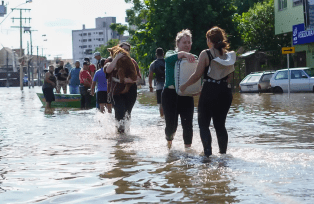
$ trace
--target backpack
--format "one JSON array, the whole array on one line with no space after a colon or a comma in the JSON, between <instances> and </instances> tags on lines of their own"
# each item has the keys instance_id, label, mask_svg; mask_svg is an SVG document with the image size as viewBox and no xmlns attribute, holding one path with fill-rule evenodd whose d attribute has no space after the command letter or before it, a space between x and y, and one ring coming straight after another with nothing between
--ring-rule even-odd
<instances>
[{"instance_id":1,"label":"backpack","mask_svg":"<svg viewBox=\"0 0 314 204\"><path fill-rule=\"evenodd\" d=\"M154 71L156 75L156 81L159 82L165 82L165 60L163 59L158 59L160 60L155 60L154 63Z\"/></svg>"},{"instance_id":2,"label":"backpack","mask_svg":"<svg viewBox=\"0 0 314 204\"><path fill-rule=\"evenodd\" d=\"M234 65L236 60L236 53L233 51L226 53L221 57L223 58L217 57L213 57L210 51L207 52L207 53L210 57L210 66L207 75L211 78L215 80L220 80L227 76L233 72L235 71Z\"/></svg>"}]
</instances>

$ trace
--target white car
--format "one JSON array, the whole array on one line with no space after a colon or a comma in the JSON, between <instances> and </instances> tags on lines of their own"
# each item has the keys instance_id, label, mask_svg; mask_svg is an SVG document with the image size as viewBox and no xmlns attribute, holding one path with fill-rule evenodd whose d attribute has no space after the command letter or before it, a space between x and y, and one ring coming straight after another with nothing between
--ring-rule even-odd
<instances>
[{"instance_id":1,"label":"white car","mask_svg":"<svg viewBox=\"0 0 314 204\"><path fill-rule=\"evenodd\" d=\"M260 72L254 72L246 76L239 84L240 92L244 93L245 92L265 92L270 91L270 85L269 87L271 77L275 71L262 71Z\"/></svg>"},{"instance_id":2,"label":"white car","mask_svg":"<svg viewBox=\"0 0 314 204\"><path fill-rule=\"evenodd\" d=\"M314 68L304 67L302 68L291 68L290 71L290 91L293 92L307 92L309 91L314 92ZM279 93L288 92L288 82L289 84L288 75L288 69L283 69L281 70L277 70L273 76L270 81L270 85L273 92L275 93Z\"/></svg>"}]
</instances>

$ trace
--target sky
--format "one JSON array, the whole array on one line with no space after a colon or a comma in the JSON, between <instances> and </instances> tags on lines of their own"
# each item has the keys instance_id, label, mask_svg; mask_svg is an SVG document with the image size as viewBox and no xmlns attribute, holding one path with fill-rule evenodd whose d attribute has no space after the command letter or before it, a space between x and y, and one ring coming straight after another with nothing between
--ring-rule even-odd
<instances>
[{"instance_id":1,"label":"sky","mask_svg":"<svg viewBox=\"0 0 314 204\"><path fill-rule=\"evenodd\" d=\"M117 23L126 24L125 20L126 14L126 9L131 8L132 4L128 4L123 0L33 0L32 3L23 4L27 0L4 0L4 4L7 4L7 15L0 17L0 23L7 17L4 22L0 25L0 50L2 46L12 48L20 48L20 33L18 28L11 28L11 26L20 26L20 21L15 19L13 23L11 17L20 18L20 13L16 10L9 14L12 7L32 9L22 13L23 17L32 18L30 22L23 20L23 26L30 26L32 30L38 30L36 31L32 31L33 47L33 54L37 54L37 46L39 46L39 54L45 54L50 60L58 56L64 59L72 59L72 30L81 30L84 23L87 28L95 28L95 18L100 17L107 17L112 16L117 18ZM23 48L27 51L27 41L30 41L30 37L29 33L23 33Z\"/></svg>"}]
</instances>

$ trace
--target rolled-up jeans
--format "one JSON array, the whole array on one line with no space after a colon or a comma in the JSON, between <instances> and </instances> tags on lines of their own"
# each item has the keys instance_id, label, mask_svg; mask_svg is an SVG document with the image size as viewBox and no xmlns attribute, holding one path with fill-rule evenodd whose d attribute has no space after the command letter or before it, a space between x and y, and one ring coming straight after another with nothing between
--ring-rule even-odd
<instances>
[{"instance_id":1,"label":"rolled-up jeans","mask_svg":"<svg viewBox=\"0 0 314 204\"><path fill-rule=\"evenodd\" d=\"M69 85L70 94L80 94L79 87L79 85Z\"/></svg>"}]
</instances>

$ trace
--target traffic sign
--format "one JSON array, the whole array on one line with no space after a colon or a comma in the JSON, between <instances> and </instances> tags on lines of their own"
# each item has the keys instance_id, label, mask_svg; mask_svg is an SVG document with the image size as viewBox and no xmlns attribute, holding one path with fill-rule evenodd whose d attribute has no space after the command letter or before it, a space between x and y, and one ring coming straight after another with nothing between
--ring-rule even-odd
<instances>
[{"instance_id":1,"label":"traffic sign","mask_svg":"<svg viewBox=\"0 0 314 204\"><path fill-rule=\"evenodd\" d=\"M282 54L294 54L295 52L295 47L283 47L282 50Z\"/></svg>"}]
</instances>

